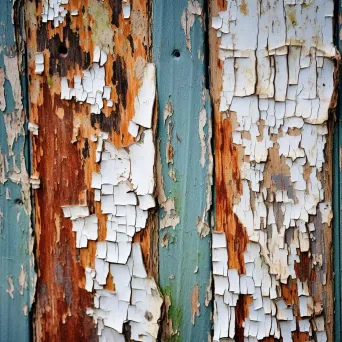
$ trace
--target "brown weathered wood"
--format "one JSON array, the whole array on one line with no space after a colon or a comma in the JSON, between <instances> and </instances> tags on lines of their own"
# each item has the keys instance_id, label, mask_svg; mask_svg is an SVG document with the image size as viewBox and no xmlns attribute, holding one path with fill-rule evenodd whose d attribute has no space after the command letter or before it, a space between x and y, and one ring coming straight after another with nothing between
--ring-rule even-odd
<instances>
[{"instance_id":1,"label":"brown weathered wood","mask_svg":"<svg viewBox=\"0 0 342 342\"><path fill-rule=\"evenodd\" d=\"M35 207L36 253L38 268L38 277L35 318L35 341L62 341L97 340L95 326L85 309L93 307L93 296L85 291L85 267L94 267L94 258L96 250L96 241L88 241L88 248L77 249L71 221L63 216L61 205L88 205L91 213L95 213L99 219L99 241L105 240L106 224L106 215L101 214L100 203L94 201L94 191L91 187L92 172L99 172L99 166L95 163L96 144L90 141L90 137L102 131L110 133L110 139L117 147L127 146L135 141L128 131L128 124L134 114L134 100L141 85L144 67L148 59L150 46L149 27L149 5L147 1L135 0L131 2L131 14L129 19L123 19L122 0L98 1L94 0L82 1L71 0L68 5L62 5L69 11L59 28L54 28L51 21L42 23L42 2L26 1L26 12L30 105L30 121L39 126L39 136L32 136L33 166L34 175L40 179L40 189L35 191ZM105 84L111 86L114 105L111 109L105 105L100 115L90 114L90 105L61 100L61 77L68 77L69 87L73 86L74 75L83 76L82 71L88 69L93 60L93 52L96 45L108 53L108 59L105 65ZM135 239L142 241L144 257L149 260L150 232L145 230ZM44 73L40 75L35 74L35 53L44 53ZM106 289L114 290L113 278L108 276ZM74 16L70 15L71 10L78 10L78 15ZM63 46L67 47L67 56L63 55ZM152 262L148 262L149 270L152 274Z\"/></svg>"}]
</instances>

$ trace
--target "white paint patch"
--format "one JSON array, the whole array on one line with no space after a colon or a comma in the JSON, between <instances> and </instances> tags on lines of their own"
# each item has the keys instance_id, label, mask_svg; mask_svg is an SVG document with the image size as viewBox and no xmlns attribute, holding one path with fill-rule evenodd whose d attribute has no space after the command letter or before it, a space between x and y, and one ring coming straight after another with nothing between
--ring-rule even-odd
<instances>
[{"instance_id":1,"label":"white paint patch","mask_svg":"<svg viewBox=\"0 0 342 342\"><path fill-rule=\"evenodd\" d=\"M38 125L37 125L33 123L29 122L28 125L28 130L34 134L32 135L38 136L39 129Z\"/></svg>"},{"instance_id":2,"label":"white paint patch","mask_svg":"<svg viewBox=\"0 0 342 342\"><path fill-rule=\"evenodd\" d=\"M148 277L143 264L140 245L132 242L134 234L145 228L148 214L147 210L155 206L155 201L152 195L153 189L153 175L146 166L150 163L153 170L154 154L154 146L152 142L152 131L147 129L144 133L144 144L148 143L153 149L144 149L139 142L128 147L129 152L124 148L117 148L105 139L98 139L98 151L103 151L101 156L100 173L93 173L92 187L100 191L100 199L102 212L107 215L107 232L105 241L97 242L95 269L86 268L86 289L91 292L95 289L94 309L88 310L98 325L99 335L107 335L106 329L114 329L121 339L124 323L130 322L132 333L136 341L156 340L159 328L158 321L163 300L154 279ZM64 216L72 219L73 229L76 233L76 248L86 248L89 240L97 240L98 222L96 215L90 215L87 206L63 206ZM104 288L110 271L115 281L115 290L114 294ZM136 169L140 170L138 176L134 175ZM152 158L146 159L146 155ZM135 181L133 185L130 180Z\"/></svg>"},{"instance_id":3,"label":"white paint patch","mask_svg":"<svg viewBox=\"0 0 342 342\"><path fill-rule=\"evenodd\" d=\"M111 99L111 87L105 85L105 70L104 65L107 60L107 53L96 46L94 50L93 61L94 62L88 70L83 71L83 78L80 76L74 76L74 87L70 89L69 83L67 78L61 78L61 99L70 100L74 99L78 102L90 104L90 111L94 114L100 114L102 109L104 108L104 101L105 99L108 106L112 108L113 103Z\"/></svg>"},{"instance_id":4,"label":"white paint patch","mask_svg":"<svg viewBox=\"0 0 342 342\"><path fill-rule=\"evenodd\" d=\"M47 23L49 21L53 21L54 27L57 27L64 22L65 17L68 12L63 5L66 5L70 2L67 0L44 0L43 5L42 17L42 21L43 23Z\"/></svg>"},{"instance_id":5,"label":"white paint patch","mask_svg":"<svg viewBox=\"0 0 342 342\"><path fill-rule=\"evenodd\" d=\"M139 125L146 128L151 128L152 122L153 107L155 99L155 83L156 85L155 66L151 63L147 63L144 69L144 74L142 84L134 101L135 114L133 118L134 122Z\"/></svg>"},{"instance_id":6,"label":"white paint patch","mask_svg":"<svg viewBox=\"0 0 342 342\"><path fill-rule=\"evenodd\" d=\"M88 206L62 206L64 216L72 220L73 230L76 234L76 248L87 248L89 240L96 241L95 269L86 268L86 290L90 292L95 291L94 308L88 308L87 313L92 316L97 326L100 341L125 341L123 333L123 325L128 322L131 332L131 339L138 341L157 341L160 315L163 298L154 279L147 275L143 261L140 243L133 243L134 235L146 227L149 209L155 207L154 190L154 168L155 150L152 129L142 129L152 125L152 114L155 97L155 65L149 64L145 67L143 83L135 100L135 118L130 123L129 131L133 136L137 136L140 128L139 140L126 148L117 148L108 139L108 134L103 132L89 138L92 143L97 143L96 152L96 162L100 164L100 172L92 174L92 187L95 193L95 201L101 202L101 212L108 216L105 241L98 241L98 217L94 214L90 214ZM105 86L105 72L102 66L107 61L107 55L97 46L94 51L93 64L89 71L84 71L84 78L74 76L74 88L69 88L67 79L62 79L61 88L61 98L69 100L76 96L76 101L91 103L93 113L101 114L102 103L103 99L110 101L110 88ZM104 289L110 273L116 286L114 292Z\"/></svg>"},{"instance_id":7,"label":"white paint patch","mask_svg":"<svg viewBox=\"0 0 342 342\"><path fill-rule=\"evenodd\" d=\"M232 209L246 230L248 242L244 258L246 274L238 274L237 269L228 269L227 241L224 233L213 233L212 256L215 294L214 317L214 341L235 339L235 306L240 295L250 295L252 299L244 325L244 336L246 341L257 341L268 337L281 338L285 341L292 341L292 332L298 328L312 336L314 330L319 341L327 341L323 314L315 310L322 305L315 302L306 282L302 284L297 277L294 266L300 263L300 252L311 252L312 234L315 230L314 220L319 208L322 224L330 225L332 217L331 204L325 202L321 174L325 160L324 151L326 141L328 112L334 89L334 63L331 58L335 56L332 26L333 0L314 0L304 6L298 1L259 2L252 0L227 2L227 9L211 19L212 26L220 37L219 56L223 63L222 89L219 110L235 123L232 135L233 143L243 152L240 173L242 181L242 193ZM297 280L299 309L299 317L296 317L292 306L287 305L282 297L281 284L287 284L290 277ZM282 164L280 174L272 175L272 191L265 183L265 171L268 167L277 168L269 163L271 158ZM322 267L321 256L313 254L310 258L311 267Z\"/></svg>"},{"instance_id":8,"label":"white paint patch","mask_svg":"<svg viewBox=\"0 0 342 342\"><path fill-rule=\"evenodd\" d=\"M38 74L42 74L44 71L44 54L42 53L36 53L35 58L35 73Z\"/></svg>"}]
</instances>

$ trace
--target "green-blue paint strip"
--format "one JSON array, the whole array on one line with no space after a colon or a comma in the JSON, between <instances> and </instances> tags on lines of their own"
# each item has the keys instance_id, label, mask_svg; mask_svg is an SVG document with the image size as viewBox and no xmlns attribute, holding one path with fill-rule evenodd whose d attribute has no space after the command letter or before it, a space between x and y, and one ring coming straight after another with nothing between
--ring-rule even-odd
<instances>
[{"instance_id":1,"label":"green-blue paint strip","mask_svg":"<svg viewBox=\"0 0 342 342\"><path fill-rule=\"evenodd\" d=\"M21 184L8 179L15 167L21 168L21 158L24 154L27 159L26 137L24 129L16 136L12 145L14 156L10 155L7 142L8 134L5 123L5 118L15 111L12 85L7 78L4 85L5 91L6 107L4 111L0 113L0 154L8 168L5 173L5 182L0 184L0 341L18 341L22 342L29 341L31 333L30 310L30 297L33 273L32 268L32 257L29 252L30 234L30 214L27 209ZM5 69L4 56L12 57L18 54L15 39L15 29L12 22L13 18L12 14L14 1L0 0L0 68L4 69L5 74L11 71ZM19 277L22 267L25 275L23 292L21 293L22 287L19 282ZM12 293L9 278L12 279L14 288ZM23 104L25 105L26 94L24 90L23 97ZM24 85L24 76L21 76L22 85ZM15 124L23 125L23 121Z\"/></svg>"},{"instance_id":2,"label":"green-blue paint strip","mask_svg":"<svg viewBox=\"0 0 342 342\"><path fill-rule=\"evenodd\" d=\"M208 145L205 154L205 166L201 167L201 144L199 132L199 119L201 110L205 107L207 115L207 123L204 129L207 140L209 120L211 116L208 94L205 86L206 80L204 20L196 15L194 23L190 31L191 53L186 45L186 36L181 23L181 18L188 5L188 0L154 0L153 5L153 57L157 72L158 110L158 135L165 196L175 202L176 214L181 221L174 229L170 227L159 230L159 282L164 295L170 296L171 304L169 315L175 335L165 340L172 341L208 341L208 336L211 332L212 323L211 321L212 303L205 305L206 289L210 281L211 274L210 234L201 239L197 232L197 223L205 211L207 194L206 190L209 164ZM200 315L195 317L194 325L192 321L193 308L190 298L197 284L199 289L198 299ZM168 138L174 150L173 163L167 163L166 153ZM164 110L168 102L172 104L173 114L164 122ZM169 170L175 171L176 182L169 175ZM168 245L164 247L160 244L168 235ZM159 219L162 220L166 213L160 208ZM168 126L172 124L172 131L168 137ZM204 1L199 1L202 7ZM208 215L205 218L208 223Z\"/></svg>"}]
</instances>

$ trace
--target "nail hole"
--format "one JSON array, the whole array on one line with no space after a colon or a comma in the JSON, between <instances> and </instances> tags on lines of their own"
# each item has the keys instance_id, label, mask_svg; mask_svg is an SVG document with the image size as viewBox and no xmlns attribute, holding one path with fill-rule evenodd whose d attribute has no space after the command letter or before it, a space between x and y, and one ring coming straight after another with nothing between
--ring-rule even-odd
<instances>
[{"instance_id":1,"label":"nail hole","mask_svg":"<svg viewBox=\"0 0 342 342\"><path fill-rule=\"evenodd\" d=\"M14 203L15 201L15 204L19 205L23 205L23 201L20 199L15 199Z\"/></svg>"},{"instance_id":2,"label":"nail hole","mask_svg":"<svg viewBox=\"0 0 342 342\"><path fill-rule=\"evenodd\" d=\"M180 51L178 50L174 50L172 54L174 57L179 58L180 56Z\"/></svg>"},{"instance_id":3,"label":"nail hole","mask_svg":"<svg viewBox=\"0 0 342 342\"><path fill-rule=\"evenodd\" d=\"M63 43L61 43L58 48L58 53L59 53L61 57L65 57L67 56L68 50L65 44Z\"/></svg>"},{"instance_id":4,"label":"nail hole","mask_svg":"<svg viewBox=\"0 0 342 342\"><path fill-rule=\"evenodd\" d=\"M325 86L325 83L323 83L323 86Z\"/></svg>"}]
</instances>

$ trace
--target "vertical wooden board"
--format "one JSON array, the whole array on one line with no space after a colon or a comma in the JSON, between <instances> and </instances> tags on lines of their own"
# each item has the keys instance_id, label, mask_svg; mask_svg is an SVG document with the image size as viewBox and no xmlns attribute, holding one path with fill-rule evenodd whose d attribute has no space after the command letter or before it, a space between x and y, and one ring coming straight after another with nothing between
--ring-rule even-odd
<instances>
[{"instance_id":1,"label":"vertical wooden board","mask_svg":"<svg viewBox=\"0 0 342 342\"><path fill-rule=\"evenodd\" d=\"M333 153L333 177L334 175L333 184L333 206L334 216L333 220L334 228L333 236L334 242L333 248L334 252L334 340L337 341L342 338L342 328L341 305L341 280L342 272L341 263L342 257L341 253L342 223L341 209L342 189L342 176L341 178L342 170L342 136L341 138L342 130L341 113L342 109L341 102L341 83L342 77L340 72L339 74L339 96L336 114L336 119L334 127ZM340 34L336 34L336 44L340 54L342 51L342 39L341 34L342 30L341 1L337 1L335 5L336 15L338 15L336 22L336 31Z\"/></svg>"},{"instance_id":2,"label":"vertical wooden board","mask_svg":"<svg viewBox=\"0 0 342 342\"><path fill-rule=\"evenodd\" d=\"M331 123L335 102L334 55L332 18L334 14L332 1L313 1L306 5L287 1L266 2L244 1L210 1L210 48L211 92L214 109L216 232L213 232L213 266L215 295L214 314L214 341L229 339L241 341L247 338L305 341L311 338L332 340L333 328L333 290L331 221L332 217L332 127Z\"/></svg>"},{"instance_id":3,"label":"vertical wooden board","mask_svg":"<svg viewBox=\"0 0 342 342\"><path fill-rule=\"evenodd\" d=\"M155 0L153 10L153 57L157 70L158 112L158 155L157 165L159 213L159 275L160 285L165 298L166 317L162 327L162 341L210 341L212 308L211 295L210 231L208 220L211 201L212 167L211 144L211 111L206 87L205 32L205 10L203 1L167 1Z\"/></svg>"},{"instance_id":4,"label":"vertical wooden board","mask_svg":"<svg viewBox=\"0 0 342 342\"><path fill-rule=\"evenodd\" d=\"M93 308L93 293L86 292L85 268L94 269L97 243L106 239L106 215L102 214L100 202L94 200L94 190L91 186L93 172L100 172L100 165L96 159L102 152L102 146L93 140L102 139L101 132L109 133L107 141L118 147L127 147L135 141L128 131L129 123L135 113L134 103L142 82L149 53L149 2L136 0L130 2L130 14L124 19L122 0L99 1L95 0L80 1L72 0L62 5L63 11L55 19L48 14L44 17L44 7L48 1L27 1L25 5L26 14L30 105L30 121L38 127L38 135L32 134L33 168L34 176L40 179L40 188L35 191L35 220L37 237L38 287L36 299L35 328L35 339L39 341L59 341L63 340L78 341L82 339L89 341L98 340L95 324L87 313L87 308ZM104 84L111 89L112 107L106 100L99 114L92 113L90 104L63 99L62 78L66 79L70 88L76 87L73 76L84 77L84 71L93 69L96 47L106 53ZM98 241L88 241L86 248L77 248L71 220L63 216L62 206L82 206L98 217ZM150 227L135 236L142 245L145 259L149 266L148 273L153 274L150 252ZM115 281L109 274L105 288L106 293L114 293ZM37 57L43 56L44 69L40 74L37 68Z\"/></svg>"},{"instance_id":5,"label":"vertical wooden board","mask_svg":"<svg viewBox=\"0 0 342 342\"><path fill-rule=\"evenodd\" d=\"M25 127L27 109L26 106L25 69L22 34L24 28L22 20L22 11L21 2L2 1L0 17L0 163L0 299L0 323L1 341L29 341L31 332L30 325L31 306L35 288L35 284L32 231L30 217L31 211L30 188L27 170L28 165L27 146Z\"/></svg>"}]
</instances>

